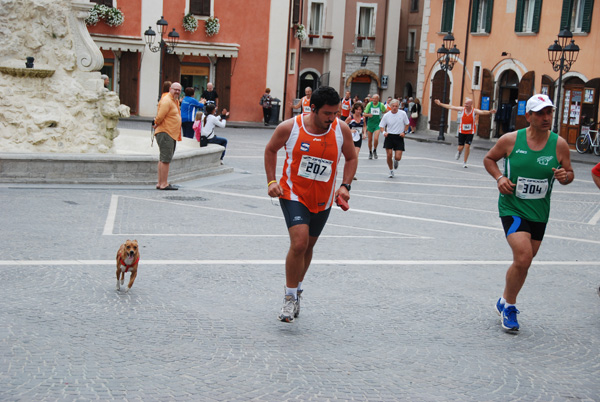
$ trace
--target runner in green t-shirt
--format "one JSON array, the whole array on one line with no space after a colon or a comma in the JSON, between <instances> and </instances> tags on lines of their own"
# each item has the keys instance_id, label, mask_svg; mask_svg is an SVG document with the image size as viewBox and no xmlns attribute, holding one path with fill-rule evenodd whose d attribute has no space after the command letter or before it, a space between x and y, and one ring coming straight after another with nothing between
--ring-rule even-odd
<instances>
[{"instance_id":1,"label":"runner in green t-shirt","mask_svg":"<svg viewBox=\"0 0 600 402\"><path fill-rule=\"evenodd\" d=\"M507 241L513 252L513 261L506 274L505 284L503 296L496 303L496 311L501 317L503 329L516 332L519 328L517 320L518 311L515 306L518 293L524 284L530 266L541 245L549 215L551 191L555 180L564 185L573 181L574 175L570 160L570 152L567 142L556 134L550 131L554 107L548 96L539 94L530 98L526 105L526 118L530 127L503 135L484 158L484 165L489 174L496 179L499 192L499 213L505 232ZM502 173L496 162L505 158L505 169Z\"/></svg>"},{"instance_id":2,"label":"runner in green t-shirt","mask_svg":"<svg viewBox=\"0 0 600 402\"><path fill-rule=\"evenodd\" d=\"M379 124L387 109L383 103L379 102L379 95L375 94L372 98L372 101L368 103L364 111L364 116L368 118L367 125L367 130L369 153L369 159L378 158L376 151L380 132Z\"/></svg>"}]
</instances>

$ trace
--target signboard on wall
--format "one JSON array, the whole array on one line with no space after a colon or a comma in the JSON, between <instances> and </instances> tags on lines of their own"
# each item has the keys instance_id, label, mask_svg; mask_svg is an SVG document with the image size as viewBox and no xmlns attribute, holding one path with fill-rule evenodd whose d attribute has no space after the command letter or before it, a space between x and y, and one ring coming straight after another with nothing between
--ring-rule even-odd
<instances>
[{"instance_id":1,"label":"signboard on wall","mask_svg":"<svg viewBox=\"0 0 600 402\"><path fill-rule=\"evenodd\" d=\"M382 75L381 80L381 88L383 89L387 89L388 87L388 75Z\"/></svg>"},{"instance_id":2,"label":"signboard on wall","mask_svg":"<svg viewBox=\"0 0 600 402\"><path fill-rule=\"evenodd\" d=\"M481 106L481 110L483 110L488 111L490 106L490 97L486 96L484 96L483 98L482 96Z\"/></svg>"},{"instance_id":3,"label":"signboard on wall","mask_svg":"<svg viewBox=\"0 0 600 402\"><path fill-rule=\"evenodd\" d=\"M526 101L524 100L522 100L518 102L518 106L517 113L519 116L522 116L526 114Z\"/></svg>"}]
</instances>

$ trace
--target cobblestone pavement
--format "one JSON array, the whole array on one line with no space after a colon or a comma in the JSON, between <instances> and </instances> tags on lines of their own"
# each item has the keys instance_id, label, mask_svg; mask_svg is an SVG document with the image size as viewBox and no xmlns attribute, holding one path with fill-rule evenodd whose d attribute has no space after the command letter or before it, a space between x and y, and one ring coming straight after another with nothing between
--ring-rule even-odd
<instances>
[{"instance_id":1,"label":"cobblestone pavement","mask_svg":"<svg viewBox=\"0 0 600 402\"><path fill-rule=\"evenodd\" d=\"M282 303L284 278L283 263L289 242L281 212L267 196L261 155L272 130L230 128L218 134L230 139L225 162L236 169L233 174L181 183L180 192L160 192L149 186L1 185L0 313L0 401L85 400L320 401L337 400L380 401L600 401L600 300L596 292L600 279L598 258L600 194L590 177L591 164L575 163L576 181L569 186L555 185L551 217L545 240L519 298L521 332L507 335L501 328L492 306L500 295L511 256L497 216L496 182L482 168L483 149L474 149L467 170L454 157L454 146L410 141L395 178L389 180L382 150L378 160L367 160L364 145L348 213L335 208L315 250L314 261L306 279L302 316L292 325L275 320ZM138 279L129 293L115 291L114 256L119 245L128 238L137 238L142 248Z\"/></svg>"}]
</instances>

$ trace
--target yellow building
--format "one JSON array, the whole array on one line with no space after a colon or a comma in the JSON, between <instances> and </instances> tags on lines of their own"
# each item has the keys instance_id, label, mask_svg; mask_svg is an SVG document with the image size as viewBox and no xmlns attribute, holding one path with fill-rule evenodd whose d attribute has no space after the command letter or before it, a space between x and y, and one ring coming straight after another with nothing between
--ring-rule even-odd
<instances>
[{"instance_id":1,"label":"yellow building","mask_svg":"<svg viewBox=\"0 0 600 402\"><path fill-rule=\"evenodd\" d=\"M417 94L422 100L422 128L426 123L428 129L439 130L443 110L432 101L438 99L456 106L463 104L466 98L472 98L475 107L486 110L494 108L498 111L495 117L481 117L477 129L479 138L497 138L506 132L527 126L524 114L524 103L534 93L547 93L556 105L558 131L570 144L574 143L583 126L597 122L599 117L600 77L600 24L599 10L594 10L594 0L425 0ZM457 56L453 68L445 73L438 59L438 52L450 32L454 38L449 56ZM564 65L570 64L568 60L577 57L569 68L563 68L562 82L559 86L561 54L565 57ZM563 45L565 51L551 53L548 48L556 42ZM558 56L559 60L553 65L549 58ZM579 46L580 52L570 52L574 45ZM445 101L443 100L445 79L447 83ZM564 36L572 33L572 37L558 37L559 31ZM449 118L456 121L455 114Z\"/></svg>"}]
</instances>

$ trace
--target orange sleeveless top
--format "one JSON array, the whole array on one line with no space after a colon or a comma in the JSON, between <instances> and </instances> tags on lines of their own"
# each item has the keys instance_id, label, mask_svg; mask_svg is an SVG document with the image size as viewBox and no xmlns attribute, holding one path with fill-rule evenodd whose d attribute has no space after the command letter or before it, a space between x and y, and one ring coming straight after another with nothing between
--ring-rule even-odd
<instances>
[{"instance_id":1,"label":"orange sleeveless top","mask_svg":"<svg viewBox=\"0 0 600 402\"><path fill-rule=\"evenodd\" d=\"M283 173L280 182L283 192L281 198L300 202L308 208L311 213L318 213L331 207L334 196L338 162L341 156L341 150L343 142L343 137L338 118L334 120L327 132L322 134L313 134L308 132L303 125L303 115L295 117L293 128L285 145L285 159Z\"/></svg>"},{"instance_id":2,"label":"orange sleeveless top","mask_svg":"<svg viewBox=\"0 0 600 402\"><path fill-rule=\"evenodd\" d=\"M465 113L467 112L463 108L463 113L461 119L459 130L459 133L466 134L474 134L475 132L474 115L474 109L472 109L470 114Z\"/></svg>"}]
</instances>

